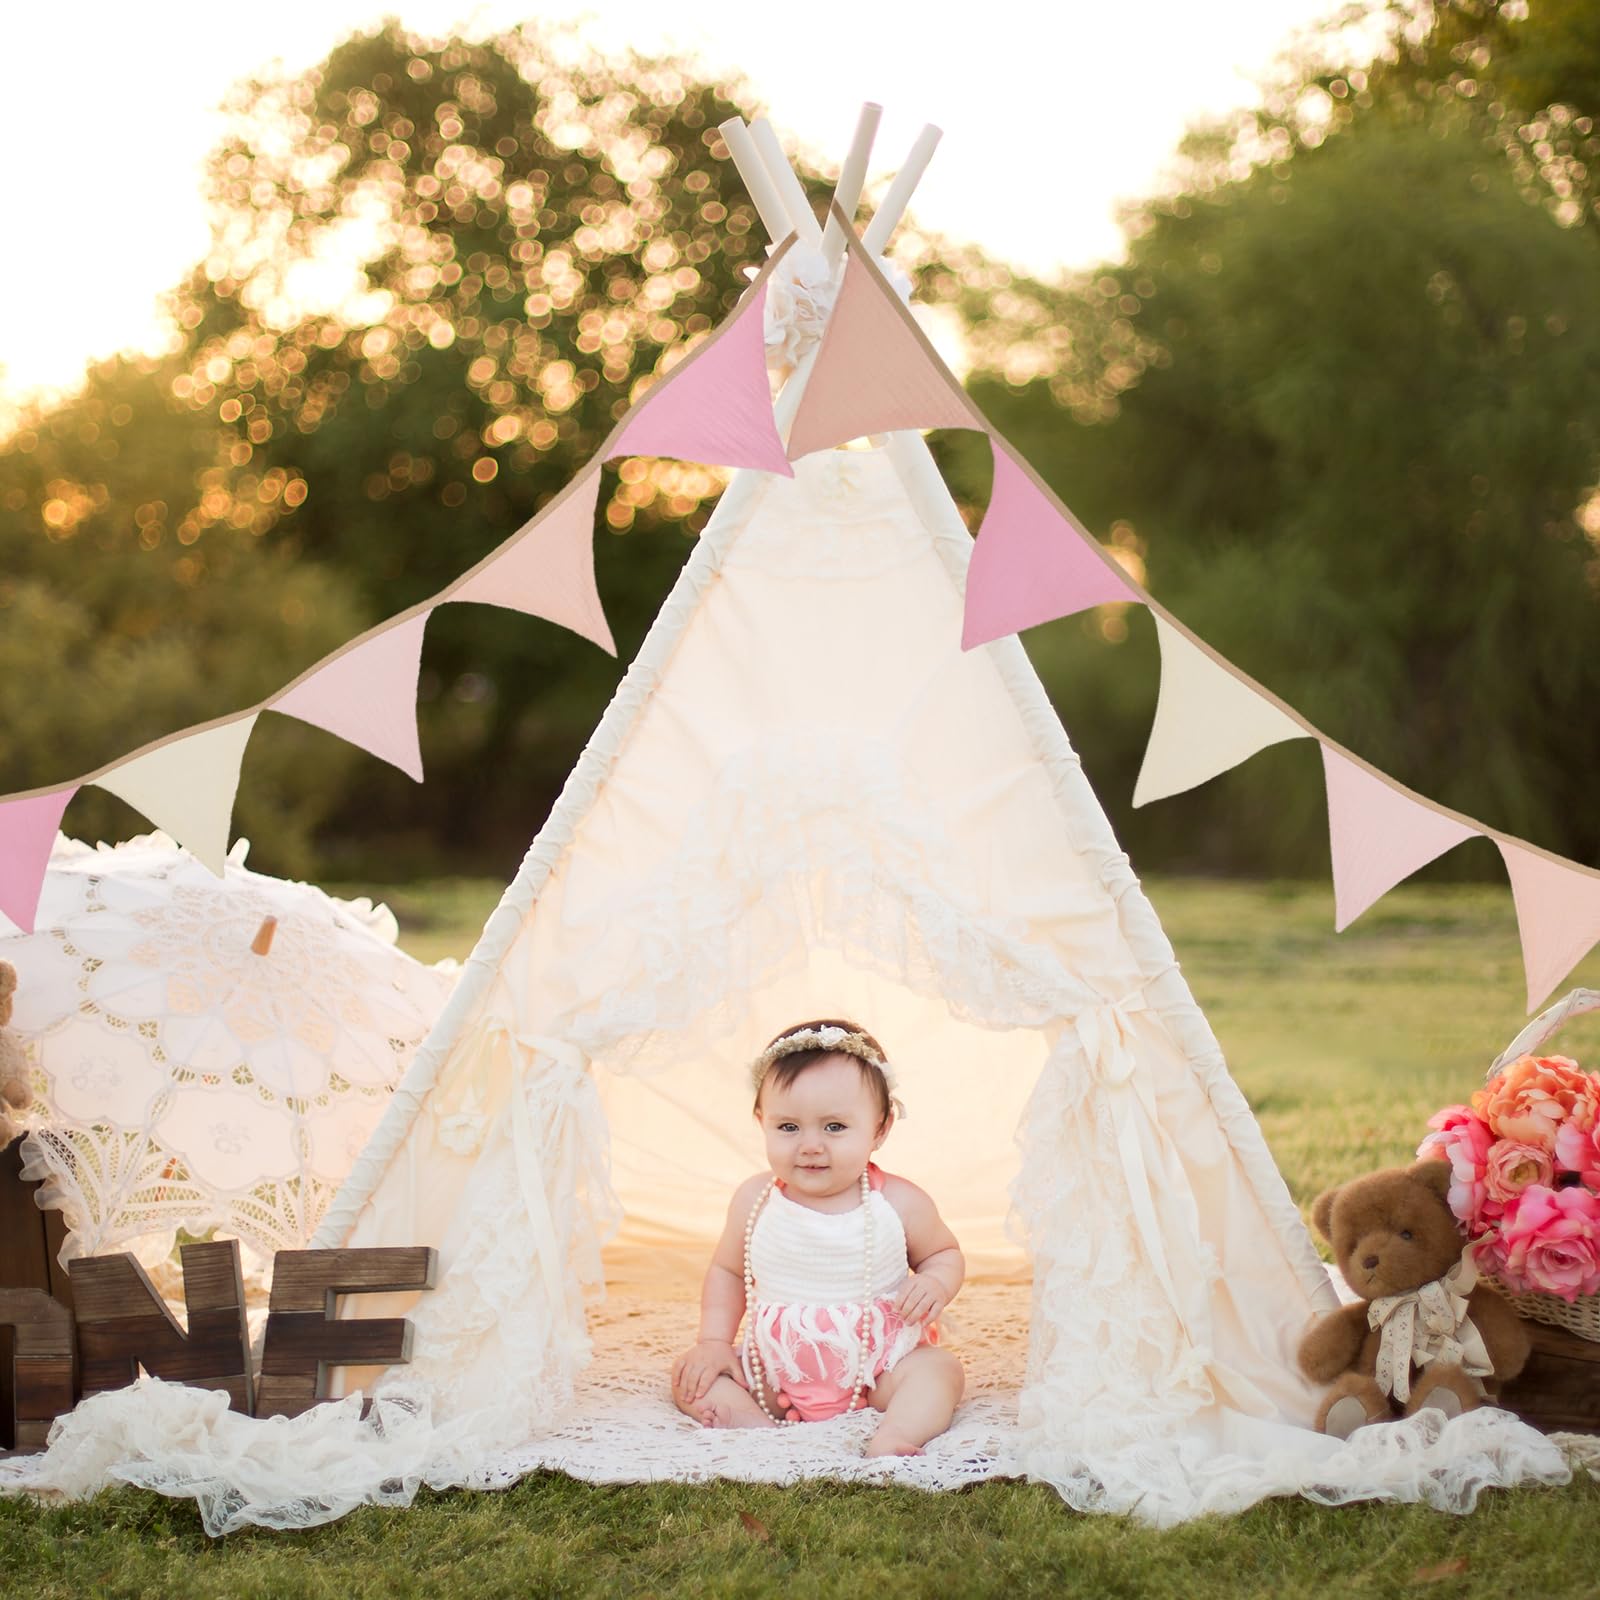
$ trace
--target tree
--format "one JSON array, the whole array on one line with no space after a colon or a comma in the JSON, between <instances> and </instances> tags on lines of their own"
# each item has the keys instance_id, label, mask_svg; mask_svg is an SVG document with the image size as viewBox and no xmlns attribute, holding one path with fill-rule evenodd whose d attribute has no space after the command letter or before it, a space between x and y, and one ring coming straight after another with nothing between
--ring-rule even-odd
<instances>
[{"instance_id":1,"label":"tree","mask_svg":"<svg viewBox=\"0 0 1600 1600\"><path fill-rule=\"evenodd\" d=\"M527 29L478 43L420 41L391 24L339 46L321 67L292 81L244 86L234 101L234 129L211 162L216 246L177 297L190 406L233 429L236 469L305 483L305 501L273 531L273 541L349 574L374 622L434 593L532 516L590 456L669 351L679 356L730 311L765 240L715 129L740 106L673 63L557 65L546 37ZM338 826L350 833L403 830L413 852L431 835L509 870L616 684L617 664L550 625L476 606L445 608L430 621L422 695L426 790L369 762L356 769ZM598 554L600 584L624 659L637 643L685 554L684 525L721 486L716 472L677 463L627 462L607 477ZM315 278L335 286L317 297L304 288Z\"/></svg>"},{"instance_id":2,"label":"tree","mask_svg":"<svg viewBox=\"0 0 1600 1600\"><path fill-rule=\"evenodd\" d=\"M81 394L49 412L26 414L0 455L0 793L67 781L165 734L255 702L293 676L283 663L314 660L360 629L355 593L325 566L292 560L263 544L294 482L278 472L236 476L215 424L173 403L174 367L169 363L114 361L92 371ZM314 865L310 836L332 808L353 753L286 719L269 718L251 746L236 813L236 831L271 843L271 857L284 870L306 872ZM87 789L70 806L64 825L89 838L126 838L150 825L103 791Z\"/></svg>"},{"instance_id":3,"label":"tree","mask_svg":"<svg viewBox=\"0 0 1600 1600\"><path fill-rule=\"evenodd\" d=\"M1600 431L1589 400L1600 377L1600 310L1593 231L1548 203L1552 193L1506 156L1501 121L1467 95L1389 73L1319 72L1247 123L1191 144L1188 182L1133 216L1128 261L1061 287L1026 290L1066 335L1037 378L1010 385L992 368L973 383L979 402L1079 513L1147 576L1154 593L1213 644L1338 739L1425 794L1583 860L1600 860L1600 824L1587 800L1589 764L1574 741L1600 686L1596 481L1600 476ZM1319 764L1306 748L1285 747L1198 793L1119 821L1139 860L1195 865L1318 870L1326 859ZM1042 630L1029 642L1104 793L1126 798L1143 748L1157 672L1143 623L1132 646L1086 637L1128 621L1111 614ZM1028 353L1022 317L1009 336Z\"/></svg>"}]
</instances>

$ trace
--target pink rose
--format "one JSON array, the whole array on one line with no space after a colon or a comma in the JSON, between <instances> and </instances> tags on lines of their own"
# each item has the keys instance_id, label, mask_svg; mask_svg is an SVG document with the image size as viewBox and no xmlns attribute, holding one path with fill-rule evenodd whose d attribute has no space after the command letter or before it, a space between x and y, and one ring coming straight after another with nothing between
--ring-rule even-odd
<instances>
[{"instance_id":1,"label":"pink rose","mask_svg":"<svg viewBox=\"0 0 1600 1600\"><path fill-rule=\"evenodd\" d=\"M1505 1207L1514 1201L1519 1193L1531 1185L1553 1186L1554 1166L1549 1150L1538 1146L1520 1144L1507 1138L1494 1143L1489 1149L1484 1176L1484 1185L1488 1196Z\"/></svg>"},{"instance_id":2,"label":"pink rose","mask_svg":"<svg viewBox=\"0 0 1600 1600\"><path fill-rule=\"evenodd\" d=\"M1489 1194L1486 1182L1486 1168L1494 1137L1486 1122L1470 1107L1459 1105L1445 1108L1429 1119L1429 1127L1436 1130L1424 1139L1418 1149L1418 1156L1449 1160L1453 1172L1447 1198L1453 1213L1471 1234L1482 1234L1502 1212L1503 1203Z\"/></svg>"},{"instance_id":3,"label":"pink rose","mask_svg":"<svg viewBox=\"0 0 1600 1600\"><path fill-rule=\"evenodd\" d=\"M1557 1132L1554 1147L1555 1164L1558 1170L1576 1173L1583 1184L1591 1189L1600 1189L1600 1124L1588 1128L1580 1127L1576 1120L1568 1120Z\"/></svg>"},{"instance_id":4,"label":"pink rose","mask_svg":"<svg viewBox=\"0 0 1600 1600\"><path fill-rule=\"evenodd\" d=\"M1600 1292L1600 1198L1577 1186L1556 1190L1537 1184L1524 1188L1507 1210L1496 1245L1479 1249L1479 1264L1514 1290L1552 1293L1572 1302L1578 1295Z\"/></svg>"},{"instance_id":5,"label":"pink rose","mask_svg":"<svg viewBox=\"0 0 1600 1600\"><path fill-rule=\"evenodd\" d=\"M1572 1119L1582 1128L1593 1128L1600 1119L1600 1079L1579 1069L1571 1059L1558 1057L1539 1058L1527 1054L1510 1063L1472 1096L1472 1107L1484 1118L1498 1137L1550 1150L1561 1126Z\"/></svg>"}]
</instances>

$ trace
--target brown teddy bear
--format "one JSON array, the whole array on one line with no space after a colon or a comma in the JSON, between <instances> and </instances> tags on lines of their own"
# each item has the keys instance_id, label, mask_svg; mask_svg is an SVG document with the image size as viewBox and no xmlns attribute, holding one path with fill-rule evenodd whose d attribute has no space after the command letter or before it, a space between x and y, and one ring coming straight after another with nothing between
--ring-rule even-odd
<instances>
[{"instance_id":1,"label":"brown teddy bear","mask_svg":"<svg viewBox=\"0 0 1600 1600\"><path fill-rule=\"evenodd\" d=\"M1318 1428L1344 1439L1360 1426L1432 1406L1452 1417L1483 1402L1486 1379L1496 1384L1516 1377L1528 1359L1531 1344L1520 1318L1500 1296L1480 1284L1447 1200L1452 1168L1446 1160L1424 1159L1411 1166L1377 1171L1320 1194L1313 1204L1312 1221L1331 1244L1344 1279L1362 1299L1318 1320L1303 1337L1298 1354L1302 1369L1312 1380L1331 1385L1317 1415Z\"/></svg>"},{"instance_id":2,"label":"brown teddy bear","mask_svg":"<svg viewBox=\"0 0 1600 1600\"><path fill-rule=\"evenodd\" d=\"M17 980L15 968L8 962L0 961L0 1150L5 1148L26 1130L14 1115L24 1110L33 1102L28 1080L27 1065L21 1043L9 1029Z\"/></svg>"}]
</instances>

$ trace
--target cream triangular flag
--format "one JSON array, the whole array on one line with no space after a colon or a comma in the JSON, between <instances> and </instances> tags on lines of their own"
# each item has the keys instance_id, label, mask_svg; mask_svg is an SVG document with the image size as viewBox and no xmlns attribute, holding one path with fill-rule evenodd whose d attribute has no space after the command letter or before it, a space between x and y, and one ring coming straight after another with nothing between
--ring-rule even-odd
<instances>
[{"instance_id":1,"label":"cream triangular flag","mask_svg":"<svg viewBox=\"0 0 1600 1600\"><path fill-rule=\"evenodd\" d=\"M217 875L221 877L227 853L232 809L239 781L242 757L256 720L256 713L193 735L175 737L90 781L125 801L184 846Z\"/></svg>"},{"instance_id":2,"label":"cream triangular flag","mask_svg":"<svg viewBox=\"0 0 1600 1600\"><path fill-rule=\"evenodd\" d=\"M1309 731L1159 616L1155 618L1162 661L1156 714L1133 799L1135 807L1188 790L1228 770L1269 745L1289 739L1309 736Z\"/></svg>"}]
</instances>

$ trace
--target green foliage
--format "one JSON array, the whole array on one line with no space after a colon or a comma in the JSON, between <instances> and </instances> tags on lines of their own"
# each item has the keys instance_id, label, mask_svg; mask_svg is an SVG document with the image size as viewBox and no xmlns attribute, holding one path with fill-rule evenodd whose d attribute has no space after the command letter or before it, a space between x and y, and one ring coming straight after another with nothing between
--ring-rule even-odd
<instances>
[{"instance_id":1,"label":"green foliage","mask_svg":"<svg viewBox=\"0 0 1600 1600\"><path fill-rule=\"evenodd\" d=\"M676 358L731 310L765 239L715 128L740 106L673 63L559 65L547 38L526 30L475 44L421 42L393 23L338 47L321 67L292 81L245 87L235 101L233 129L211 163L217 243L177 298L188 405L231 430L237 472L280 472L307 492L274 540L349 574L374 621L434 593L522 525L584 465L670 349ZM445 608L430 621L421 698L425 790L369 761L355 769L338 824L344 870L366 871L377 849L430 857L429 847L510 871L615 686L618 664L548 623L476 606ZM686 464L630 462L606 477L597 555L598 579L624 660L637 645L686 552L681 527L721 485L718 474ZM313 263L340 262L340 288L313 301L296 290Z\"/></svg>"},{"instance_id":2,"label":"green foliage","mask_svg":"<svg viewBox=\"0 0 1600 1600\"><path fill-rule=\"evenodd\" d=\"M250 706L361 628L353 590L328 569L267 547L262 539L281 510L282 481L231 479L216 427L172 404L170 366L112 363L93 372L82 394L50 414L28 416L0 453L0 793L67 781L178 729ZM284 871L309 872L315 864L311 840L356 756L350 747L285 719L267 718L251 746L235 815L237 832L272 841L271 859ZM110 796L90 788L70 805L64 826L90 839L128 837L150 825Z\"/></svg>"},{"instance_id":3,"label":"green foliage","mask_svg":"<svg viewBox=\"0 0 1600 1600\"><path fill-rule=\"evenodd\" d=\"M1322 142L1233 177L1201 148L1192 184L1146 210L1124 265L1054 293L1072 341L1047 374L1019 386L981 375L972 386L979 403L1079 514L1147 573L1152 592L1208 641L1342 743L1429 796L1582 860L1600 860L1600 821L1589 803L1588 712L1600 690L1600 554L1584 528L1600 467L1600 430L1590 400L1600 379L1600 261L1591 229L1562 227L1526 200L1524 180L1470 107L1388 96ZM1117 822L1136 859L1145 863L1297 871L1324 867L1320 762L1306 745L1270 752L1209 788ZM1102 792L1116 811L1131 790L1149 723L1157 672L1148 627L1136 623L1128 644L1096 641L1103 617L1040 629L1029 644Z\"/></svg>"}]
</instances>

